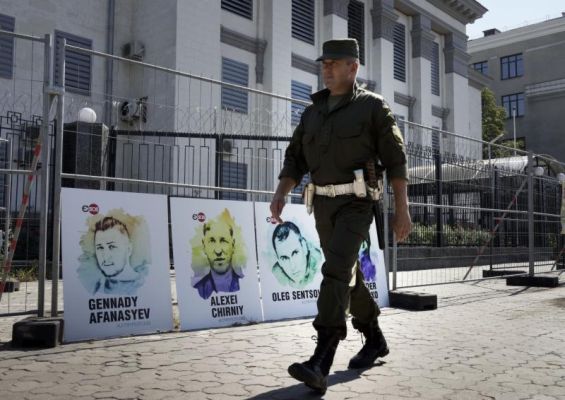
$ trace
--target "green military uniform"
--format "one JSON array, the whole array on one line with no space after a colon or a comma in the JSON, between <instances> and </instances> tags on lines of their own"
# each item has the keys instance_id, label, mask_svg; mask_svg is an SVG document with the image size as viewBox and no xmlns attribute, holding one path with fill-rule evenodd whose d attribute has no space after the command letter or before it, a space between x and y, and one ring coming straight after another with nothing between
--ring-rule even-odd
<instances>
[{"instance_id":1,"label":"green military uniform","mask_svg":"<svg viewBox=\"0 0 565 400\"><path fill-rule=\"evenodd\" d=\"M350 183L354 180L354 170L364 168L366 161L378 159L386 169L388 179L397 178L407 179L406 157L402 137L391 111L382 97L360 88L356 84L350 93L346 95L330 110L328 106L330 94L329 90L325 89L312 95L313 104L305 109L285 154L284 166L278 178L289 177L299 183L305 173L310 172L313 184L320 186ZM359 269L354 267L362 241L367 239L373 218L371 197L359 198L352 194L333 197L314 196L314 209L316 226L326 261L322 267L323 277L318 303L318 313L313 326L318 330L327 328L340 331L343 339L346 334L346 315L347 309L360 324L370 324L376 320L380 312L364 283L362 274ZM350 287L354 272L356 274L355 285Z\"/></svg>"},{"instance_id":2,"label":"green military uniform","mask_svg":"<svg viewBox=\"0 0 565 400\"><path fill-rule=\"evenodd\" d=\"M363 241L368 239L370 226L373 219L373 201L369 198L359 198L352 194L344 194L335 197L316 195L313 202L316 226L326 261L322 267L323 278L318 299L318 313L313 324L317 331L317 345L311 358L304 362L291 364L287 369L291 376L323 394L327 388L327 379L339 341L346 336L346 315L348 308L353 316L353 326L362 332L366 340L362 348L349 362L348 368L366 368L372 366L376 358L385 356L390 352L378 322L379 309L363 282L363 276L358 266L358 251ZM326 89L312 95L313 104L305 109L287 150L280 178L287 177L299 183L306 172L310 172L312 181L317 186L351 184L354 179L354 171L365 167L368 161L380 161L386 170L389 179L399 178L407 179L406 157L402 137L391 111L381 97L358 87L351 82L350 92L339 96L330 96L330 90ZM328 61L323 68L333 68L332 60L347 59L359 59L359 48L356 39L329 40L323 44L323 55L317 61ZM331 82L334 78L330 73L325 77ZM324 193L332 193L331 188Z\"/></svg>"}]
</instances>

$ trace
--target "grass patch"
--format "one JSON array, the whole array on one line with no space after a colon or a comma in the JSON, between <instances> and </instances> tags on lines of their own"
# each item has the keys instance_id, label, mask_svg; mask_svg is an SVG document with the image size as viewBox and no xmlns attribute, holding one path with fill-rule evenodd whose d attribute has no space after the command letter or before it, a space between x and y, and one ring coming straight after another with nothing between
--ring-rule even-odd
<instances>
[{"instance_id":1,"label":"grass patch","mask_svg":"<svg viewBox=\"0 0 565 400\"><path fill-rule=\"evenodd\" d=\"M9 277L16 279L20 282L30 282L38 280L38 264L36 260L30 264L32 265L13 267L9 274Z\"/></svg>"}]
</instances>

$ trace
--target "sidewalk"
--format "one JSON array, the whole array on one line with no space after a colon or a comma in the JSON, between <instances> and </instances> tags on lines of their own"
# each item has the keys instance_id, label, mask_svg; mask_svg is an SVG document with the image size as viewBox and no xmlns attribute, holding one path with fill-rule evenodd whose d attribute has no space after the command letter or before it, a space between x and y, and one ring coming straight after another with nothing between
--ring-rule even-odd
<instances>
[{"instance_id":1,"label":"sidewalk","mask_svg":"<svg viewBox=\"0 0 565 400\"><path fill-rule=\"evenodd\" d=\"M338 349L325 399L565 399L565 285L552 289L507 287L504 280L447 285L416 289L438 294L439 306L435 311L413 312L395 309L384 309L381 324L392 351L382 364L365 371L347 371L348 359L362 346L359 334L351 329L347 338ZM290 363L306 359L313 351L311 320L297 320L222 329L172 333L62 345L55 349L19 351L10 349L4 344L11 339L11 325L20 317L0 318L0 377L1 399L268 399L310 399L321 398L288 376L286 369Z\"/></svg>"}]
</instances>

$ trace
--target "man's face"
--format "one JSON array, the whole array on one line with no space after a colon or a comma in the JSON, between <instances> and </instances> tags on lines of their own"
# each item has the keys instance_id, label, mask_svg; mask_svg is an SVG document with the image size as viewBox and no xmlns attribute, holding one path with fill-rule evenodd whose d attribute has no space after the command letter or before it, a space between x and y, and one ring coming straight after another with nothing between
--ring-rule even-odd
<instances>
[{"instance_id":1,"label":"man's face","mask_svg":"<svg viewBox=\"0 0 565 400\"><path fill-rule=\"evenodd\" d=\"M95 250L98 267L106 277L113 277L121 273L129 262L129 258L132 252L132 247L128 236L120 231L118 227L114 227L103 231L98 231L95 235Z\"/></svg>"},{"instance_id":2,"label":"man's face","mask_svg":"<svg viewBox=\"0 0 565 400\"><path fill-rule=\"evenodd\" d=\"M332 92L341 92L345 89L347 89L351 86L355 79L357 68L356 63L348 59L340 59L336 60L328 59L322 61L322 75L325 86Z\"/></svg>"},{"instance_id":3,"label":"man's face","mask_svg":"<svg viewBox=\"0 0 565 400\"><path fill-rule=\"evenodd\" d=\"M285 240L275 240L275 249L278 259L279 264L290 278L295 282L300 282L304 277L306 273L307 263L307 250L303 240L301 240L300 236L291 230L288 236Z\"/></svg>"},{"instance_id":4,"label":"man's face","mask_svg":"<svg viewBox=\"0 0 565 400\"><path fill-rule=\"evenodd\" d=\"M227 272L230 267L235 245L235 240L230 232L230 228L226 224L219 222L209 224L209 229L204 233L203 244L204 251L209 261L211 267L216 273L223 274Z\"/></svg>"}]
</instances>

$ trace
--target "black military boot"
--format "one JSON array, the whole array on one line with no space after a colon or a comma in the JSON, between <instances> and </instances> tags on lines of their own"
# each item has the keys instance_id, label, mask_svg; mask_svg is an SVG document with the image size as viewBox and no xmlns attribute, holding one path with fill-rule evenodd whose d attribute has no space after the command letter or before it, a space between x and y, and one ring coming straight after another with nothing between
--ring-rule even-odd
<instances>
[{"instance_id":1,"label":"black military boot","mask_svg":"<svg viewBox=\"0 0 565 400\"><path fill-rule=\"evenodd\" d=\"M313 355L308 361L301 363L294 363L288 367L289 374L294 378L304 383L309 387L317 391L321 394L325 394L327 387L327 378L331 366L333 362L338 343L342 336L339 331L333 330L320 330L318 333L317 344Z\"/></svg>"},{"instance_id":2,"label":"black military boot","mask_svg":"<svg viewBox=\"0 0 565 400\"><path fill-rule=\"evenodd\" d=\"M377 357L383 357L389 354L389 350L386 341L380 328L377 322L369 325L362 324L353 319L352 323L355 328L362 332L365 338L365 342L362 348L349 362L348 368L353 369L360 369L372 367Z\"/></svg>"}]
</instances>

